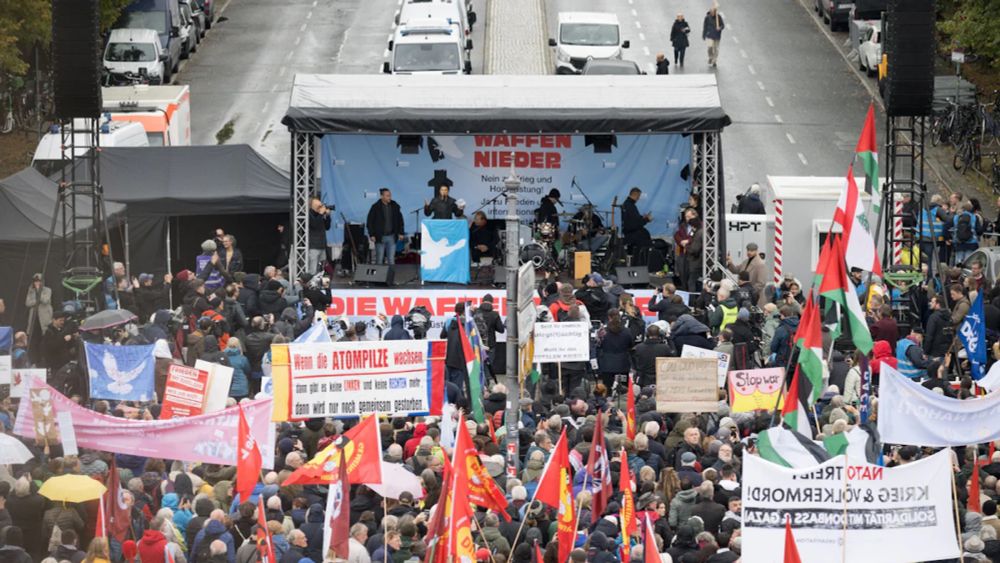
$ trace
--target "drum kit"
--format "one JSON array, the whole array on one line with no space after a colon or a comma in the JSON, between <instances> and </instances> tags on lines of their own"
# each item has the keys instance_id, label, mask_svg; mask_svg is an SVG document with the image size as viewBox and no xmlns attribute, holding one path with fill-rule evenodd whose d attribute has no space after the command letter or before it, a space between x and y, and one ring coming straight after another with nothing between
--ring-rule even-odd
<instances>
[{"instance_id":1,"label":"drum kit","mask_svg":"<svg viewBox=\"0 0 1000 563\"><path fill-rule=\"evenodd\" d=\"M582 215L578 213L560 213L568 225L568 230L560 236L558 226L548 222L536 223L532 230L532 241L522 244L519 254L519 264L532 263L536 269L543 269L553 272L569 267L577 250L591 250L587 244L592 236L596 235L589 227L591 223L590 214L597 211L585 211ZM608 251L606 242L599 248L594 250L594 260L598 260Z\"/></svg>"}]
</instances>

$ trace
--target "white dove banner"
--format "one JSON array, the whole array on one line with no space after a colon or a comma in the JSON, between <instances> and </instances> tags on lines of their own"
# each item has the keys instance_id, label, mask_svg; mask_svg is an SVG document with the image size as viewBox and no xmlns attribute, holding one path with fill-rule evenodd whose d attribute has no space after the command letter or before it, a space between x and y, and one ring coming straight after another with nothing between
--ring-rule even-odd
<instances>
[{"instance_id":1,"label":"white dove banner","mask_svg":"<svg viewBox=\"0 0 1000 563\"><path fill-rule=\"evenodd\" d=\"M154 397L154 382L155 360L153 353L154 345L128 346L104 345L85 343L86 356L90 385L90 396L94 398L123 401L151 401Z\"/></svg>"},{"instance_id":2,"label":"white dove banner","mask_svg":"<svg viewBox=\"0 0 1000 563\"><path fill-rule=\"evenodd\" d=\"M468 223L464 220L435 220L425 219L421 226L421 281L468 284L470 280L469 264L470 260Z\"/></svg>"}]
</instances>

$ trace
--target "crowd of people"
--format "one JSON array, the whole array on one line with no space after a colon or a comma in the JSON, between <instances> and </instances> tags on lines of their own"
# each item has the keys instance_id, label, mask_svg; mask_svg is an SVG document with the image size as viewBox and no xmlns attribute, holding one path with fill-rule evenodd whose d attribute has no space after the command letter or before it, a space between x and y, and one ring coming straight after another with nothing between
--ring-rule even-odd
<instances>
[{"instance_id":1,"label":"crowd of people","mask_svg":"<svg viewBox=\"0 0 1000 563\"><path fill-rule=\"evenodd\" d=\"M747 245L744 259L691 286L685 274L661 286L643 307L613 276L594 271L578 283L549 281L537 289L539 321L588 323L592 328L592 362L568 362L526 380L524 390L509 389L489 369L484 373L482 404L488 421L466 423L484 466L508 499L506 515L477 509L473 534L479 561L530 563L537 545L546 563L557 562L555 509L533 499L543 471L562 432L567 432L580 531L571 561L619 562L624 544L631 544L630 559L642 561L644 528L649 521L661 561L712 563L739 561L741 553L741 468L745 457L756 453L756 435L772 425L772 412L732 413L723 388L716 412L666 415L655 410L656 358L679 356L686 345L729 354L730 370L789 365L795 353L795 335L808 287L792 276L771 285L756 245ZM37 454L29 463L0 469L0 562L253 563L256 559L257 494L262 496L279 563L325 562L331 559L323 545L325 485L284 485L288 476L357 421L315 419L277 425L274 470L265 474L252 499L234 501L235 468L88 450L66 457L56 445L47 453L31 439L23 442ZM102 331L81 333L73 316L56 305L40 274L27 293L28 325L14 334L13 366L49 368L49 382L83 406L122 418L158 418L168 366L205 360L234 367L229 404L259 395L261 378L269 371L270 344L292 341L310 329L336 293L323 273L288 280L272 265L259 274L245 273L234 236L222 233L202 243L197 270L128 280L119 264L104 284L108 305L134 311L138 321ZM887 364L934 391L964 399L976 394L953 337L977 297L983 294L988 341L1000 357L1000 285L991 280L983 263L968 260L963 224L981 235L981 222L964 218L970 203L958 201L946 213L942 199L933 199L928 213L946 227L935 249L944 264L929 282L890 282L851 271L875 344L869 358L876 392L880 367ZM427 525L444 491L443 421L436 417L399 417L380 420L384 460L420 477L423 494L384 499L363 484L351 490L350 563L422 561L428 548ZM430 330L428 310L362 322L330 321L331 334L339 341L438 337L447 340L446 393L459 409L470 413L473 399L458 319L475 318L489 360L505 326L489 295L478 302L458 303L439 332ZM156 401L140 404L90 399L81 358L82 341L156 345ZM962 541L966 559L1000 561L996 499L1000 498L1000 454L979 465L976 446L956 450L954 467L959 505L965 507L971 473L979 471L983 511L961 513ZM811 415L822 435L842 433L861 423L861 359L845 338L835 341L825 332L826 388ZM96 534L97 504L52 502L39 494L39 487L54 476L79 473L105 482L114 466L126 491L121 497L133 515L124 542ZM614 491L625 463L633 477L639 532L629 539L621 536L620 492L599 512L593 510L593 487L582 478L598 417L602 417ZM504 408L519 408L518 473L506 474L504 453ZM908 464L933 451L910 446L885 448L887 465ZM369 221L385 228L375 240L389 248L397 234L395 213ZM12 432L17 402L7 396L0 405L3 432ZM920 244L906 247L906 257L931 256ZM638 432L629 440L625 429L629 413L635 416ZM634 413L627 412L629 388L634 388ZM697 215L692 213L685 228L697 232ZM872 401L869 421L878 419L877 401Z\"/></svg>"}]
</instances>

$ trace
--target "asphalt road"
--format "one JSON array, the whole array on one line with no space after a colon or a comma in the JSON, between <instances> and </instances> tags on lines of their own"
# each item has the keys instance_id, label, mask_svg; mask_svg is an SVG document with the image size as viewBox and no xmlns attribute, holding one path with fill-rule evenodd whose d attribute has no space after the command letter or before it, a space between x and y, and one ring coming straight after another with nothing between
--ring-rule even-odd
<instances>
[{"instance_id":1,"label":"asphalt road","mask_svg":"<svg viewBox=\"0 0 1000 563\"><path fill-rule=\"evenodd\" d=\"M723 160L728 200L754 182L765 183L767 175L840 176L846 174L871 96L835 45L817 29L812 13L796 0L719 1L725 24L717 69L708 67L705 43L701 39L702 24L709 2L685 0L670 3L669 7L657 0L548 0L548 24L554 35L558 11L611 11L617 14L623 29L622 38L632 42L624 57L634 60L652 74L656 53L662 51L672 60L670 29L677 12L683 12L692 29L684 69L671 65L671 73L714 73L718 78L723 106L734 123L723 132ZM879 115L879 130L884 119Z\"/></svg>"},{"instance_id":2,"label":"asphalt road","mask_svg":"<svg viewBox=\"0 0 1000 563\"><path fill-rule=\"evenodd\" d=\"M232 132L225 144L248 143L281 168L289 170L290 135L280 121L286 111L294 75L300 73L366 74L379 72L388 54L386 47L394 28L394 16L399 7L399 0L286 0L279 3L263 0L228 0L220 16L226 18L210 30L198 50L181 70L177 82L190 85L192 103L192 142L196 145L217 144L217 134L232 121ZM482 72L483 21L474 27L473 72ZM482 18L484 0L477 0L476 8Z\"/></svg>"}]
</instances>

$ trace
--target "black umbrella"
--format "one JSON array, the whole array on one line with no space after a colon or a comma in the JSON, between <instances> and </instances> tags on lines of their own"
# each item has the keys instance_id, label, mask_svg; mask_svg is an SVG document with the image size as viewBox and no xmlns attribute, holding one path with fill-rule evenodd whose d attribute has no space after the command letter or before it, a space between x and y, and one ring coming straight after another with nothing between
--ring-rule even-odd
<instances>
[{"instance_id":1,"label":"black umbrella","mask_svg":"<svg viewBox=\"0 0 1000 563\"><path fill-rule=\"evenodd\" d=\"M82 331L98 331L126 324L137 319L136 315L127 310L121 309L109 309L97 313L87 318L81 325L79 329Z\"/></svg>"}]
</instances>

